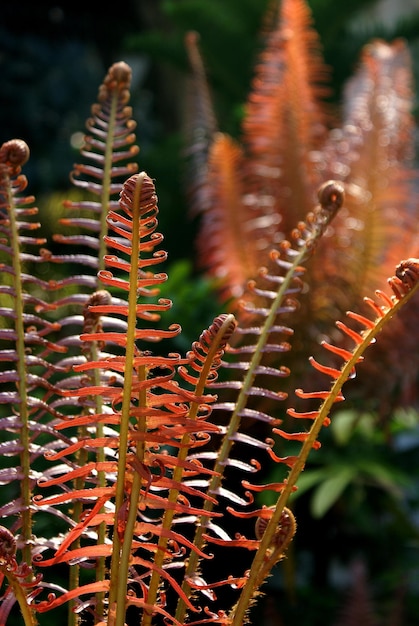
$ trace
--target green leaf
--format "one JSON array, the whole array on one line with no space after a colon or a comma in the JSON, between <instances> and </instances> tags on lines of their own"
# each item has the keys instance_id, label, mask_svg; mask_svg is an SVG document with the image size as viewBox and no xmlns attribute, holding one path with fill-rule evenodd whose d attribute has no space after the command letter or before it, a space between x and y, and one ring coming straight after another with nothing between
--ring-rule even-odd
<instances>
[{"instance_id":1,"label":"green leaf","mask_svg":"<svg viewBox=\"0 0 419 626\"><path fill-rule=\"evenodd\" d=\"M409 484L409 479L407 475L395 467L390 467L384 464L373 460L365 459L360 461L358 467L361 472L374 481L377 485L390 493L397 498L401 497L402 493L401 487L405 487Z\"/></svg>"},{"instance_id":2,"label":"green leaf","mask_svg":"<svg viewBox=\"0 0 419 626\"><path fill-rule=\"evenodd\" d=\"M330 427L332 433L337 444L342 446L347 444L353 434L355 425L359 418L359 412L352 410L348 410L346 411L340 411L334 415Z\"/></svg>"},{"instance_id":3,"label":"green leaf","mask_svg":"<svg viewBox=\"0 0 419 626\"><path fill-rule=\"evenodd\" d=\"M314 517L319 518L323 517L325 514L339 498L345 489L351 482L357 472L357 468L353 468L349 466L343 466L339 467L333 466L333 475L320 484L320 486L316 489L311 502L311 511Z\"/></svg>"}]
</instances>

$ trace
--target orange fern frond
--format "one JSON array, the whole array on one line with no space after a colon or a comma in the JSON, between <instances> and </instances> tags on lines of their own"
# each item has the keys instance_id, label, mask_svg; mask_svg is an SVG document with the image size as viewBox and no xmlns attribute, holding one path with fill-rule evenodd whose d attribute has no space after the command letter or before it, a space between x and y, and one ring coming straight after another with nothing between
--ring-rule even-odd
<instances>
[{"instance_id":1,"label":"orange fern frond","mask_svg":"<svg viewBox=\"0 0 419 626\"><path fill-rule=\"evenodd\" d=\"M238 144L225 134L217 133L209 150L206 183L206 192L209 202L207 209L201 214L200 232L196 243L199 263L215 281L223 301L240 297L249 277L255 275L260 263L257 246L247 247L242 244L252 233L252 237L258 238L258 224L250 220L252 216L244 198L243 167L243 153Z\"/></svg>"},{"instance_id":2,"label":"orange fern frond","mask_svg":"<svg viewBox=\"0 0 419 626\"><path fill-rule=\"evenodd\" d=\"M188 196L191 215L195 216L205 211L208 206L208 189L206 184L208 175L208 154L215 135L218 129L204 63L199 48L199 34L191 31L185 35L185 46L189 61L191 73L187 80L186 93L185 129L184 131L186 148L185 152L186 166L186 189Z\"/></svg>"},{"instance_id":3,"label":"orange fern frond","mask_svg":"<svg viewBox=\"0 0 419 626\"><path fill-rule=\"evenodd\" d=\"M275 456L271 449L274 444L273 440L265 437L282 421L277 416L279 403L288 396L277 390L274 381L288 376L289 368L271 364L272 354L287 353L291 348L287 340L292 332L288 327L280 323L280 317L296 310L298 304L296 298L304 284L300 277L304 272L304 264L316 248L318 241L342 204L344 196L342 187L330 181L319 190L319 203L295 231L291 242L283 241L278 249L271 253L271 268L261 270L257 280L250 282L249 297L243 302L244 318L237 328L230 344L226 346L226 353L230 358L224 362L224 367L233 373L227 381L215 381L209 386L209 390L226 390L226 394L214 404L214 418L221 422L222 443L218 452L197 453L194 457L201 460L214 459L215 474L209 481L208 489L211 494L229 503L228 509L234 517L236 507L247 507L254 502L254 493L266 490L283 491L284 484L257 485L240 479L241 487L245 489L245 496L223 484L226 467L233 477L237 472L256 473L261 465L252 459L256 450L264 451L273 459L288 466L293 464L292 457L283 458ZM217 523L204 517L198 525L194 541L195 545L202 546L206 542L219 546L240 547L249 550L258 549L257 542L244 536L233 538ZM197 574L198 560L192 555L187 565L184 589L190 591L189 579ZM185 617L186 607L180 601L175 617L181 622ZM248 423L256 424L258 436L248 435ZM209 513L213 508L213 503L206 501L203 508ZM213 582L200 582L203 589L210 588ZM269 401L269 412L263 411L263 404ZM231 392L236 394L235 400L231 401ZM249 452L252 456L250 462L246 462ZM208 577L203 570L203 581Z\"/></svg>"},{"instance_id":4,"label":"orange fern frond","mask_svg":"<svg viewBox=\"0 0 419 626\"><path fill-rule=\"evenodd\" d=\"M296 439L302 442L302 447L283 484L277 502L267 526L249 572L247 584L243 589L238 602L231 614L237 624L242 622L250 597L269 573L271 556L267 557L267 551L290 495L295 488L298 479L305 466L309 454L313 448L319 447L318 437L322 427L330 423L329 414L335 402L342 399L341 388L352 375L363 354L375 340L377 336L394 315L398 311L417 293L419 286L419 260L412 258L401 262L396 269L395 275L388 279L392 292L391 296L380 290L376 290L376 300L368 299L366 303L373 313L373 318L350 312L349 317L362 326L362 331L351 330L346 324L338 323L338 327L349 336L355 345L352 350L337 350L327 342L324 346L333 356L338 353L343 362L340 368L326 366L315 360L311 360L313 367L332 380L331 389L320 393L323 402L315 415L301 411L299 417L313 419L311 426L306 432L296 433L288 433L273 427L273 432L287 439ZM306 399L318 399L317 391L313 396L309 393L303 394ZM299 416L292 408L289 412L294 418Z\"/></svg>"},{"instance_id":5,"label":"orange fern frond","mask_svg":"<svg viewBox=\"0 0 419 626\"><path fill-rule=\"evenodd\" d=\"M328 121L324 99L328 92L326 85L328 71L322 59L320 43L316 31L312 28L310 12L305 2L298 0L283 0L278 11L277 21L270 33L265 35L265 43L256 67L256 73L248 100L243 125L242 139L246 152L247 193L254 196L255 207L264 198L263 210L266 215L266 204L270 213L281 217L281 222L278 227L286 237L293 225L307 213L312 205L314 192L319 183L314 166L314 154L325 141Z\"/></svg>"},{"instance_id":6,"label":"orange fern frond","mask_svg":"<svg viewBox=\"0 0 419 626\"><path fill-rule=\"evenodd\" d=\"M390 44L379 40L366 45L358 69L347 85L344 96L344 120L342 131L332 131L329 145L324 150L329 175L340 175L347 188L347 200L345 210L340 215L324 242L325 248L321 267L317 268L318 283L341 285L340 291L331 288L331 299L341 301L342 310L350 308L359 297L366 295L377 282L383 281L400 258L414 253L417 209L412 200L415 174L413 170L413 134L411 61L407 45L400 39ZM325 289L320 286L319 301L323 298Z\"/></svg>"},{"instance_id":7,"label":"orange fern frond","mask_svg":"<svg viewBox=\"0 0 419 626\"><path fill-rule=\"evenodd\" d=\"M109 231L105 242L112 253L105 256L106 269L99 270L99 278L114 295L103 290L93 294L85 311L84 332L81 336L84 356L96 345L89 358L73 366L83 385L77 386L77 376L70 379L70 388L60 387L61 396L85 410L78 415L66 417L56 424L58 432L79 430L78 440L48 454L49 461L61 460L63 466L39 482L39 487L62 489L58 493L36 498L36 505L41 508L66 510L75 499L84 505L55 553L39 562L39 567L76 562L85 569L93 561L111 557L109 611L124 612L128 602L138 607L149 601L155 604L154 613L162 612L165 604L161 584L165 584L184 601L190 610L196 610L171 573L170 567L183 568L186 550L201 558L208 558L200 547L193 545L186 535L175 530L175 523L194 524L198 518L218 517L219 513L205 510L205 503L217 504L216 494L207 493L208 482L215 473L191 453L209 441L220 429L208 420L215 398L205 388L216 379L225 345L236 325L232 315L219 316L193 345L190 353L183 359L180 355L156 356L142 346L179 334L181 328L175 324L167 330L147 327L150 322L157 322L170 305L170 301L157 299L159 285L167 279L165 274L149 270L165 259L167 254L156 249L163 237L156 232L158 207L154 184L144 172L130 178L123 184L118 211L110 211L108 217ZM72 590L40 607L45 610L68 599L75 601L78 594ZM106 320L115 317L125 323L119 332L108 329ZM75 583L81 596L92 588ZM180 382L175 379L178 367Z\"/></svg>"},{"instance_id":8,"label":"orange fern frond","mask_svg":"<svg viewBox=\"0 0 419 626\"><path fill-rule=\"evenodd\" d=\"M259 267L263 265L269 251L288 235L292 227L309 212L315 200L316 190L325 178L319 175L316 153L327 138L328 115L325 104L327 70L322 60L318 37L311 25L310 13L303 0L284 0L274 21L271 6L263 30L264 48L260 55L242 126L241 146L223 133L214 134L207 155L204 179L200 186L205 199L201 217L197 248L202 267L218 281L219 293L223 300L240 298L248 280L254 277Z\"/></svg>"},{"instance_id":9,"label":"orange fern frond","mask_svg":"<svg viewBox=\"0 0 419 626\"><path fill-rule=\"evenodd\" d=\"M322 346L330 353L339 357L343 360L343 364L340 368L322 364L312 357L309 359L312 367L332 380L331 391L311 392L296 391L297 395L305 399L322 399L323 403L320 411L312 415L316 419L327 412L324 410L325 404L330 410L330 404L343 399L340 389L342 385L342 381L355 376L355 365L363 361L363 351L371 344L375 343L377 335L400 307L405 306L407 302L417 290L419 282L419 259L410 258L397 265L395 275L388 279L392 292L392 296L387 295L383 290L375 290L376 300L365 296L364 303L370 312L370 316L349 311L346 316L362 328L358 330L339 320L335 323L337 327L355 346L352 350L336 346L326 341L322 341ZM306 412L300 413L291 408L287 412L294 417L310 417ZM370 317L373 312L374 318Z\"/></svg>"},{"instance_id":10,"label":"orange fern frond","mask_svg":"<svg viewBox=\"0 0 419 626\"><path fill-rule=\"evenodd\" d=\"M136 163L127 161L137 155L139 151L134 131L136 124L131 118L133 110L128 105L130 95L131 69L125 62L117 62L110 67L99 90L98 101L92 108L92 117L87 120L87 131L81 153L85 161L75 165L71 177L72 183L86 195L85 199L78 201L65 201L64 206L68 212L69 217L62 218L61 223L65 228L65 234L54 235L54 241L59 244L70 245L78 249L80 245L97 252L93 255L76 253L62 254L47 254L50 261L57 263L70 263L75 266L79 263L83 268L83 272L90 268L92 275L78 275L71 277L71 284L90 288L91 292L99 287L96 275L98 269L103 269L103 259L106 252L106 245L103 239L107 232L107 224L106 219L108 211L118 206L117 198L124 180L138 169ZM57 289L69 284L69 279L56 281L53 287ZM72 227L77 231L74 235L67 233Z\"/></svg>"}]
</instances>

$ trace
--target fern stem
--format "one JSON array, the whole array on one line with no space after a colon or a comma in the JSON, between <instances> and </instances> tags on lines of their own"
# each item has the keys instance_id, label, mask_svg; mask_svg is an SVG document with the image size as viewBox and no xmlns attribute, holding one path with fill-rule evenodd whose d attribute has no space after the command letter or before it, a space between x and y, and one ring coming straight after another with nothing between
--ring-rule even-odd
<instances>
[{"instance_id":1,"label":"fern stem","mask_svg":"<svg viewBox=\"0 0 419 626\"><path fill-rule=\"evenodd\" d=\"M138 505L141 493L142 479L139 473L134 470L126 523L124 527L124 540L122 544L122 548L120 562L120 568L121 572L127 572L124 579L120 578L116 600L117 605L116 614L116 626L120 624L124 625L125 621L127 581L122 585L121 580L128 581L129 563L132 551L131 544L134 533L137 517ZM145 446L145 442L141 442L137 445L136 454L137 458L140 462L144 460ZM138 380L146 380L147 376L147 370L145 366L140 366ZM139 406L146 406L146 391L144 388L139 395ZM138 430L142 431L146 431L146 417L142 416L138 422Z\"/></svg>"},{"instance_id":2,"label":"fern stem","mask_svg":"<svg viewBox=\"0 0 419 626\"><path fill-rule=\"evenodd\" d=\"M118 94L116 90L112 95L111 103L108 126L106 137L106 145L104 157L102 185L101 204L102 208L101 212L99 241L98 262L98 271L103 270L105 266L104 258L107 251L107 246L105 236L108 230L107 218L109 207L109 189L111 185L111 174L114 136L115 132L115 123L118 101Z\"/></svg>"},{"instance_id":3,"label":"fern stem","mask_svg":"<svg viewBox=\"0 0 419 626\"><path fill-rule=\"evenodd\" d=\"M202 367L194 392L197 397L201 396L204 392L207 381L212 368L213 361L218 351L221 343L227 331L231 326L234 316L230 314L226 318L220 327L212 342ZM149 586L147 600L149 605L156 602L158 590L160 582L160 574L156 570L161 568L163 564L168 538L162 535L159 539L157 552L154 561L157 569L153 571ZM191 438L189 434L184 434L181 443L177 459L183 462L187 457ZM172 521L175 513L174 509L167 508L164 513L162 524L163 529L169 531L172 525ZM173 480L176 484L181 482L183 473L183 468L181 463L175 467L173 474ZM199 407L199 402L191 402L188 414L188 418L192 420L196 419ZM178 500L179 494L179 489L173 489L169 490L168 499L169 503L174 503ZM142 626L151 626L152 615L146 612L143 617Z\"/></svg>"},{"instance_id":4,"label":"fern stem","mask_svg":"<svg viewBox=\"0 0 419 626\"><path fill-rule=\"evenodd\" d=\"M280 555L270 551L274 534L281 518L282 512L297 482L298 478L305 466L308 457L323 425L330 412L333 405L341 391L343 384L347 381L356 365L365 351L393 316L412 296L419 288L417 283L411 290L391 306L382 311L382 315L376 319L372 328L362 332L362 342L356 345L350 357L343 365L338 378L334 381L327 397L321 405L318 416L314 420L307 437L304 441L297 459L289 473L283 490L277 500L275 511L267 526L252 564L246 584L243 588L238 602L230 616L232 626L240 626L244 623L247 610L252 598L266 578Z\"/></svg>"},{"instance_id":5,"label":"fern stem","mask_svg":"<svg viewBox=\"0 0 419 626\"><path fill-rule=\"evenodd\" d=\"M76 589L79 585L80 566L76 563L70 566L69 585L69 590ZM69 602L68 619L68 626L76 626L79 622L78 614L73 611L77 603L75 599ZM95 569L96 581L105 580L105 557L98 557ZM98 342L93 340L85 351L87 360L95 362L98 358ZM98 619L103 619L104 613L104 593L99 591L96 595L96 602L95 609ZM83 505L81 501L74 502L73 519L76 523L80 522L83 511ZM98 528L98 536L97 541L99 545L104 544L106 537L106 523L102 522ZM101 382L99 369L95 369L90 374L90 384L99 387ZM88 453L86 449L82 448L78 454L78 465L81 467L88 462ZM102 396L96 394L94 398L95 406L95 412L100 415L103 410L103 401ZM104 471L98 471L98 487L106 487L106 475ZM96 453L97 463L105 462L105 451L101 446ZM83 489L85 485L85 480L82 476L74 480L76 490ZM103 424L100 423L96 425L96 436L100 439L103 435ZM77 437L80 439L87 435L87 428L84 426L78 429ZM78 538L71 544L71 549L76 549L80 547L80 538ZM85 405L84 409L88 412L88 408ZM103 512L103 508L99 512Z\"/></svg>"},{"instance_id":6,"label":"fern stem","mask_svg":"<svg viewBox=\"0 0 419 626\"><path fill-rule=\"evenodd\" d=\"M28 393L26 380L25 345L25 331L23 322L24 312L24 298L22 284L22 269L20 251L18 226L14 209L14 200L11 193L8 205L10 207L9 214L10 223L12 258L14 277L14 296L16 343L18 380L17 385L19 400L20 433L19 437L21 445L20 460L23 477L20 483L20 487L22 502L21 519L22 559L30 566L32 559L31 549L32 531L32 514L31 510L32 502L30 446L31 447L29 421L30 414L28 404Z\"/></svg>"},{"instance_id":7,"label":"fern stem","mask_svg":"<svg viewBox=\"0 0 419 626\"><path fill-rule=\"evenodd\" d=\"M80 568L79 564L76 563L70 566L69 579L69 590L78 588L79 580ZM76 626L78 619L77 615L74 611L76 604L76 600L70 600L68 608L68 626ZM72 518L76 523L80 521L83 510L83 505L81 501L76 501L74 504ZM82 449L78 455L78 461L80 467L87 462L88 455L86 450ZM79 478L74 481L74 489L80 489L84 487L85 482L83 478ZM86 435L87 431L86 427L79 427L77 434L79 439ZM80 537L72 543L71 548L76 549L80 547Z\"/></svg>"},{"instance_id":8,"label":"fern stem","mask_svg":"<svg viewBox=\"0 0 419 626\"><path fill-rule=\"evenodd\" d=\"M113 536L113 551L111 563L109 610L113 610L116 602L116 617L115 626L124 626L125 618L125 603L128 573L128 560L131 547L133 527L131 517L138 508L131 505L128 514L131 527L131 536L128 527L122 535L120 527L122 520L125 491L125 475L127 462L128 440L130 421L130 409L132 397L131 393L134 371L136 316L137 294L137 285L139 266L140 240L139 226L140 220L140 196L145 173L138 175L132 206L132 245L129 295L124 376L124 386L122 399L118 467L115 502L115 520ZM134 472L133 490L137 488L136 472ZM121 562L123 556L125 562Z\"/></svg>"},{"instance_id":9,"label":"fern stem","mask_svg":"<svg viewBox=\"0 0 419 626\"><path fill-rule=\"evenodd\" d=\"M106 568L105 557L99 557L96 566L96 581L104 580L106 575ZM98 592L96 595L96 613L102 620L104 615L104 592ZM98 536L97 541L98 545L104 544L106 539L107 527L105 521L98 526ZM97 414L101 414L103 410L103 397L98 394L95 398L95 409ZM106 487L106 474L103 470L98 473L98 487ZM98 357L98 344L95 340L91 346L92 361L96 361ZM96 453L98 463L105 462L106 458L105 451L101 446ZM100 371L95 368L93 376L93 384L100 387ZM104 427L102 423L96 424L96 435L99 439L103 437L104 433ZM101 513L104 510L102 506Z\"/></svg>"},{"instance_id":10,"label":"fern stem","mask_svg":"<svg viewBox=\"0 0 419 626\"><path fill-rule=\"evenodd\" d=\"M24 586L15 573L13 567L11 567L7 564L0 564L0 570L4 575L8 582L12 590L18 604L24 624L24 626L37 626L38 622L30 605L27 598L27 594Z\"/></svg>"}]
</instances>

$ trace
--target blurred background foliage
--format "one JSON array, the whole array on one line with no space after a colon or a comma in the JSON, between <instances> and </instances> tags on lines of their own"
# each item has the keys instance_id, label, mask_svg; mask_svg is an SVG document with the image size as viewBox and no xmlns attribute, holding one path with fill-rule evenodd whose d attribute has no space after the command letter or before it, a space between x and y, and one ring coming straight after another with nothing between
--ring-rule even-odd
<instances>
[{"instance_id":1,"label":"blurred background foliage","mask_svg":"<svg viewBox=\"0 0 419 626\"><path fill-rule=\"evenodd\" d=\"M138 165L156 179L160 209L160 230L166 235L165 246L169 253L169 279L161 295L173 297L174 305L167 323L180 321L185 330L175 348L184 351L221 308L209 283L194 265L195 224L190 215L184 187L183 134L188 63L184 46L185 32L197 30L214 100L219 129L237 137L258 49L258 33L268 0L128 0L123 4L91 2L28 2L2 2L0 26L0 141L23 137L31 148L32 158L25 167L30 193L34 193L43 218L42 231L49 241L61 212L61 200L70 194L69 172L76 160L86 119L109 64L124 59L133 69L132 97L133 117L137 122L137 141L141 148ZM324 434L322 450L313 455L294 501L299 528L292 552L271 578L254 623L281 626L371 626L410 626L419 612L419 432L416 408L396 414L390 425L381 428L374 415L351 409L337 413L331 429ZM356 67L362 46L372 38L406 38L412 51L415 79L419 86L419 6L417 0L352 0L344 3L333 0L309 0L315 24L322 42L325 59L332 69L332 104L339 105L343 86ZM358 566L359 558L366 568L362 577ZM414 113L418 117L417 97Z\"/></svg>"}]
</instances>

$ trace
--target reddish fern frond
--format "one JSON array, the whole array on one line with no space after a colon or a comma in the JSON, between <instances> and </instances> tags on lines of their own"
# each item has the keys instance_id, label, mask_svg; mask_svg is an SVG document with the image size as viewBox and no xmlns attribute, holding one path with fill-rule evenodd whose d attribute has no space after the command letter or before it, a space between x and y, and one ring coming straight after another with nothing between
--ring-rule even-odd
<instances>
[{"instance_id":1,"label":"reddish fern frond","mask_svg":"<svg viewBox=\"0 0 419 626\"><path fill-rule=\"evenodd\" d=\"M44 243L44 239L24 233L37 231L39 224L31 219L37 215L37 208L28 206L34 202L33 196L20 196L27 186L27 180L20 170L29 157L29 149L25 142L11 139L0 147L0 222L2 266L4 281L1 290L6 305L0 308L5 327L0 331L1 348L0 353L1 372L0 377L0 404L9 406L10 416L4 416L10 436L2 443L2 454L14 460L14 471L4 470L2 476L2 483L15 485L15 495L12 502L2 503L1 512L4 517L9 517L10 529L21 532L22 561L30 565L33 527L32 522L33 511L32 494L42 466L40 460L53 442L48 424L58 413L43 400L43 395L53 393L54 385L49 379L54 368L47 363L51 353L66 351L53 340L60 324L47 322L37 313L40 308L50 308L41 298L47 283L32 276L30 272L23 272L25 264L43 261L40 257L32 253L28 255L23 251L28 245L38 247ZM31 288L36 295L32 295Z\"/></svg>"},{"instance_id":2,"label":"reddish fern frond","mask_svg":"<svg viewBox=\"0 0 419 626\"><path fill-rule=\"evenodd\" d=\"M81 567L88 567L92 560L102 558L107 535L113 534L110 596L109 601L110 610L124 611L127 599L124 583L134 590L136 607L153 598L156 613L163 610L164 602L160 589L162 580L189 605L189 601L167 569L170 563L175 567L182 567L185 549L204 559L206 554L173 526L177 520L216 517L220 514L205 510L205 503L217 504L215 496L206 492L209 477L215 474L197 458L187 456L208 441L220 429L208 421L215 396L208 394L205 387L216 378L225 346L235 327L233 315L219 316L194 345L185 359L175 354L155 357L144 345L176 335L181 329L175 325L167 330L147 327L149 321L157 322L170 305L170 300L156 300L159 286L167 276L148 270L166 258L166 254L155 249L163 239L157 231L157 198L153 182L144 172L130 178L123 184L118 211L110 211L107 245L113 253L105 257L106 269L99 270L99 279L115 294L122 293L121 299L104 291L94 293L85 309L83 341L85 359L74 366L75 374L87 374L83 386L76 386L77 375L71 388L60 387L61 396L84 407L84 414L65 418L55 426L60 431L84 429L84 434L75 442L48 454L49 459L64 462L63 469L40 483L41 487L63 489L56 494L37 498L37 507L66 509L75 499L84 504L78 520L69 530L64 541L52 557L43 559L39 566L46 566L50 563L70 563L74 557ZM108 330L105 321L114 317L125 322L126 327L119 332ZM132 579L122 572L129 562L133 572ZM147 523L148 515L158 516L153 524ZM70 599L76 597L71 590L64 597ZM178 365L181 384L175 380ZM100 541L99 527L106 530ZM50 606L62 601L58 597ZM145 326L137 329L137 321ZM114 346L114 354L106 351ZM172 454L164 453L168 446Z\"/></svg>"},{"instance_id":3,"label":"reddish fern frond","mask_svg":"<svg viewBox=\"0 0 419 626\"><path fill-rule=\"evenodd\" d=\"M206 210L209 202L207 185L208 177L208 154L217 130L217 125L205 69L199 47L199 34L190 30L185 37L185 46L192 74L187 79L186 93L185 130L186 186L191 214L195 216Z\"/></svg>"},{"instance_id":4,"label":"reddish fern frond","mask_svg":"<svg viewBox=\"0 0 419 626\"><path fill-rule=\"evenodd\" d=\"M344 195L342 187L329 180L319 191L319 203L293 235L293 244L285 240L278 249L271 254L272 270L262 270L258 282L254 281L248 286L252 295L243 303L244 316L239 321L239 339L245 337L246 343L226 346L226 353L232 357L224 363L224 367L234 372L237 379L212 383L210 389L237 390L237 396L233 402L228 395L226 401L217 401L214 407L214 416L222 415L221 422L229 424L222 427L223 438L220 449L215 458L215 475L209 480L208 492L225 500L234 506L249 506L254 500L253 492L264 490L281 491L285 485L255 485L242 480L245 491L245 497L224 487L222 481L226 466L241 471L253 471L258 468L242 462L239 454L232 454L233 445L244 444L266 450L270 457L289 466L292 462L291 458L277 457L271 450L273 442L259 440L241 432L242 421L267 424L271 428L281 423L277 416L277 402L286 398L286 393L271 391L275 384L271 381L288 375L288 368L281 366L272 366L270 360L272 352L286 353L291 347L286 340L293 331L278 322L281 316L297 308L296 296L300 291L303 284L300 277L304 271L303 263L311 256L319 239L342 204ZM201 547L212 532L206 534L205 527L215 534L214 541L221 544L224 540L231 546L250 547L249 539L243 536L240 540L233 540L215 525L209 524L203 517L197 528L194 544ZM191 557L186 570L186 579L197 571L197 560ZM180 601L176 615L179 622L184 619L186 610ZM270 413L262 411L263 403L268 398ZM212 504L206 501L204 508L209 512L212 508ZM258 302L251 304L251 296ZM188 590L188 582L183 587Z\"/></svg>"},{"instance_id":5,"label":"reddish fern frond","mask_svg":"<svg viewBox=\"0 0 419 626\"><path fill-rule=\"evenodd\" d=\"M222 357L227 344L236 327L236 323L233 315L221 315L216 318L211 326L201 334L200 339L193 344L188 369L183 366L179 368L179 375L192 386L198 397L217 377L217 372L222 362ZM208 489L209 483L205 470L199 479L195 479L195 471L192 480L185 472L184 464L194 446L189 433L185 433L177 459L179 463L174 469L173 478L173 486L169 493L168 502L172 503L177 501L182 491L193 493L203 501L204 506L199 518L208 520L215 515L212 511L212 507L218 503L214 494ZM160 551L156 554L155 562L159 568L163 566L163 550L167 548L167 541L170 537L172 524L176 521L173 514L175 510L167 509L164 514L161 527L166 530L158 543ZM197 420L208 419L212 409L207 405L195 401L191 403L188 417ZM156 602L160 579L157 569L151 577L147 596L148 602ZM178 594L180 605L196 611L188 599L189 586L183 586ZM190 559L196 562L206 556L201 549L201 545L194 541L191 545ZM203 460L199 453L189 457L189 463ZM143 621L145 626L149 623L150 619L146 616ZM211 471L210 476L215 477L215 472ZM217 398L211 397L211 403ZM203 462L199 467L205 467ZM197 516L194 521L198 520Z\"/></svg>"},{"instance_id":6,"label":"reddish fern frond","mask_svg":"<svg viewBox=\"0 0 419 626\"><path fill-rule=\"evenodd\" d=\"M278 401L283 401L287 396L286 392L272 391L274 379L286 377L289 373L288 368L272 362L272 354L289 352L291 346L287 340L292 333L291 329L279 323L280 317L285 314L293 313L298 307L297 297L303 285L301 278L304 272L303 264L312 255L318 241L343 203L343 187L329 180L319 190L319 203L293 233L292 243L283 240L278 250L271 252L272 269L262 269L260 276L260 288L254 280L249 285L249 298L242 303L243 312L239 318L239 337L237 345L227 346L227 352L232 357L224 366L237 374L237 380L215 383L210 387L218 389L237 389L238 395L236 401L217 402L215 406L221 412L231 414L228 439L222 458L230 458L230 464L235 465L230 453L225 455L226 450L239 441L259 447L257 440L251 437L244 438L239 426L242 419L265 423L271 426L278 426L281 421L275 416L277 412L276 405ZM280 459L271 452L271 446L266 445L266 449L272 458ZM263 411L264 403L268 408L268 412ZM289 464L289 459L283 458L284 463ZM252 295L256 305L251 301Z\"/></svg>"},{"instance_id":7,"label":"reddish fern frond","mask_svg":"<svg viewBox=\"0 0 419 626\"><path fill-rule=\"evenodd\" d=\"M361 330L357 330L338 320L335 325L356 345L352 350L335 346L323 340L322 345L328 352L341 358L343 362L342 368L322 364L312 357L309 359L313 368L332 379L332 386L330 391L310 392L296 391L298 396L307 399L323 399L321 409L312 413L313 419L318 420L323 417L323 425L330 423L327 413L333 403L343 399L340 389L344 381L355 376L355 366L363 360L363 351L371 344L375 343L376 336L398 308L408 300L417 289L419 282L419 263L417 259L412 258L401 262L396 268L396 274L388 280L393 295L391 297L381 290L376 290L376 300L365 296L364 301L374 318L350 311L346 313L348 318L361 326ZM292 417L303 418L309 418L310 414L306 412L298 412L291 408L287 411ZM279 434L284 437L282 430ZM310 436L307 432L305 439Z\"/></svg>"},{"instance_id":8,"label":"reddish fern frond","mask_svg":"<svg viewBox=\"0 0 419 626\"><path fill-rule=\"evenodd\" d=\"M326 138L326 117L324 104L326 69L321 59L320 46L316 33L311 27L309 11L303 1L287 0L281 3L278 17L270 33L263 32L266 40L257 68L243 123L242 141L243 149L225 134L215 134L208 152L204 181L200 186L205 197L197 243L197 247L201 264L218 283L221 299L237 301L243 293L247 280L255 276L257 270L265 261L267 252L287 236L292 226L305 216L312 206L315 192L321 181L314 155Z\"/></svg>"},{"instance_id":9,"label":"reddish fern frond","mask_svg":"<svg viewBox=\"0 0 419 626\"><path fill-rule=\"evenodd\" d=\"M78 201L69 201L64 204L70 215L60 221L66 229L66 234L55 235L54 239L57 243L75 246L84 246L95 251L95 255L74 253L67 255L49 254L49 260L58 263L68 262L81 265L84 272L88 266L96 271L89 278L84 275L73 277L72 283L81 286L90 286L92 291L99 287L96 277L97 270L103 268L103 259L106 252L106 245L103 239L108 229L106 218L109 210L117 208L119 194L124 180L138 169L135 162L123 163L139 154L139 149L135 142L135 122L131 119L132 111L128 104L130 95L131 69L125 62L118 62L111 66L99 90L98 101L92 108L92 117L87 120L87 131L81 153L86 162L75 165L70 179L76 187L86 193L86 199ZM65 286L65 282L59 280L54 284L55 289ZM78 230L75 235L67 234L69 228L74 228ZM94 199L88 199L89 193Z\"/></svg>"},{"instance_id":10,"label":"reddish fern frond","mask_svg":"<svg viewBox=\"0 0 419 626\"><path fill-rule=\"evenodd\" d=\"M309 430L305 433L287 434L282 431L278 432L282 437L296 438L302 442L302 447L290 470L266 528L248 575L246 587L242 591L238 602L231 614L234 623L241 624L250 599L269 573L271 564L270 559L266 557L269 546L290 495L295 488L299 476L303 470L309 454L313 447L319 447L317 439L322 427L329 423L329 414L335 402L342 398L341 391L342 386L351 376L356 365L360 360L365 350L375 341L376 337L396 312L406 304L416 293L419 287L419 260L412 258L401 262L396 269L396 274L388 280L393 295L389 296L380 290L376 291L376 302L369 298L366 303L376 317L372 320L364 316L351 314L349 316L364 327L360 332L351 330L348 334L354 341L355 345L352 351L338 351L339 356L344 360L340 370L323 366L316 361L311 361L315 368L320 368L332 381L331 389L320 393L320 397L323 401ZM326 349L336 355L336 350L328 344L324 344ZM309 392L305 397L313 400L317 395L312 396ZM340 325L345 333L347 325ZM304 412L299 417L309 417ZM295 411L291 409L291 415L296 416Z\"/></svg>"},{"instance_id":11,"label":"reddish fern frond","mask_svg":"<svg viewBox=\"0 0 419 626\"><path fill-rule=\"evenodd\" d=\"M245 344L241 338L237 346L228 348L228 353L246 357L241 361L233 360L225 367L241 370L242 374L248 370L250 359L254 357L255 348L262 334L264 343L262 352L271 355L277 352L287 352L290 348L289 341L277 340L280 336L287 338L294 333L291 329L278 323L278 316L295 312L299 306L296 297L304 286L301 278L305 270L302 264L312 255L321 237L342 205L344 194L342 186L332 181L328 181L318 191L319 203L312 212L308 214L305 222L300 222L297 228L293 230L291 242L287 240L282 241L279 247L271 252L271 269L262 268L259 277L260 288L255 281L249 281L247 297L241 302L240 323L239 332L242 336L249 335L253 338L253 343ZM259 363L254 373L258 376L285 376L289 373L286 368L272 367L270 358L265 364ZM246 393L259 398L272 396L272 392L253 384ZM277 394L275 399L283 399L285 394ZM280 304L276 304L278 293L280 294Z\"/></svg>"},{"instance_id":12,"label":"reddish fern frond","mask_svg":"<svg viewBox=\"0 0 419 626\"><path fill-rule=\"evenodd\" d=\"M312 205L313 193L319 182L314 166L314 151L319 149L326 137L327 122L324 100L327 90L325 86L328 73L322 59L319 39L311 24L311 16L306 3L300 0L284 0L280 5L277 22L273 26L271 33L265 35L265 43L256 67L256 73L248 100L243 125L243 142L247 155L247 193L254 195L254 205L263 204L263 213L280 216L282 222L276 226L277 238L279 229L285 237L294 224L307 213Z\"/></svg>"},{"instance_id":13,"label":"reddish fern frond","mask_svg":"<svg viewBox=\"0 0 419 626\"><path fill-rule=\"evenodd\" d=\"M209 150L206 192L208 199L208 206L201 216L200 231L197 241L198 261L208 274L214 279L223 301L240 297L249 277L254 276L261 263L256 246L248 248L243 244L252 232L252 237L257 238L259 229L257 223L250 220L251 216L243 195L243 153L238 144L225 134L217 133Z\"/></svg>"},{"instance_id":14,"label":"reddish fern frond","mask_svg":"<svg viewBox=\"0 0 419 626\"><path fill-rule=\"evenodd\" d=\"M418 212L414 203L413 140L413 97L411 81L411 60L407 45L401 39L389 44L378 39L364 48L358 69L346 86L345 92L342 130L333 131L323 153L329 175L338 176L347 186L347 200L345 209L336 221L330 238L325 238L325 247L321 267L316 268L315 280L321 285L315 297L324 302L329 288L329 300L340 304L342 311L352 307L359 297L365 296L375 284L383 281L400 258L407 254L415 254L415 228ZM340 291L326 286L331 284L341 285Z\"/></svg>"}]
</instances>

